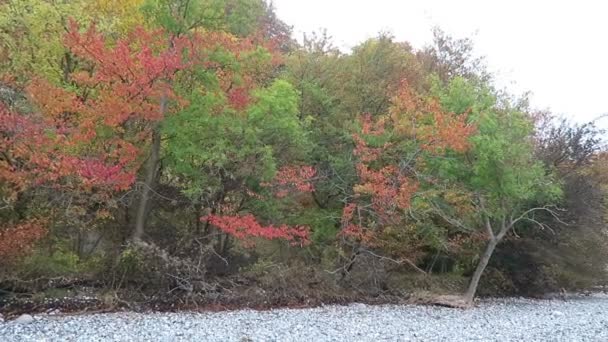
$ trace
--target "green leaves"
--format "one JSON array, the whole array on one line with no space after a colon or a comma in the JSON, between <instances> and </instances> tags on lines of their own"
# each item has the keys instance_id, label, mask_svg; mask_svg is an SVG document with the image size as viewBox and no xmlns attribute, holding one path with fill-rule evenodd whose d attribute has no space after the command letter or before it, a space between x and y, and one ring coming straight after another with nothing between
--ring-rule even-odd
<instances>
[{"instance_id":1,"label":"green leaves","mask_svg":"<svg viewBox=\"0 0 608 342\"><path fill-rule=\"evenodd\" d=\"M259 136L260 141L265 145L271 145L277 155L281 154L284 155L289 154L297 159L298 157L304 158L308 149L304 131L298 117L298 97L292 85L285 81L281 80L277 80L270 87L260 90L255 93L255 102L248 111L248 120L251 126L255 128Z\"/></svg>"},{"instance_id":2,"label":"green leaves","mask_svg":"<svg viewBox=\"0 0 608 342\"><path fill-rule=\"evenodd\" d=\"M487 212L498 219L521 209L527 202L540 198L550 202L555 200L561 193L559 185L545 171L542 164L534 156L533 134L534 128L531 118L524 113L508 105L498 105L496 98L489 89L482 85L456 77L443 89L435 88L439 93L442 105L448 110L458 113L470 112L470 120L477 126L477 133L470 138L472 147L469 153L435 164L444 181L464 185L467 190L484 199Z\"/></svg>"},{"instance_id":3,"label":"green leaves","mask_svg":"<svg viewBox=\"0 0 608 342\"><path fill-rule=\"evenodd\" d=\"M221 93L209 92L203 96L193 95L188 108L168 119L162 130L167 137L165 161L174 175L179 176L191 193L197 193L191 188L220 187L223 177L243 181L248 178L254 178L259 182L269 180L273 175L278 164L305 156L306 135L297 117L297 96L292 86L285 81L278 80L268 87L256 91L252 105L247 109L245 114L238 113L227 105L227 100Z\"/></svg>"},{"instance_id":4,"label":"green leaves","mask_svg":"<svg viewBox=\"0 0 608 342\"><path fill-rule=\"evenodd\" d=\"M198 28L226 31L241 37L251 34L257 29L260 19L264 13L263 2L258 0L145 0L142 7L142 11L147 21L154 26L159 26L175 34L182 34L190 30Z\"/></svg>"}]
</instances>

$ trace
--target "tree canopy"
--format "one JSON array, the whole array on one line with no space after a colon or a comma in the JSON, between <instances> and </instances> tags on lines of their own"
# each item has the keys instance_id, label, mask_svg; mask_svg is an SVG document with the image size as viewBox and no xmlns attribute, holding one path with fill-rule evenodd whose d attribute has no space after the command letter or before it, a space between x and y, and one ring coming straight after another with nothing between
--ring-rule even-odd
<instances>
[{"instance_id":1,"label":"tree canopy","mask_svg":"<svg viewBox=\"0 0 608 342\"><path fill-rule=\"evenodd\" d=\"M255 273L264 280L270 267L308 267L316 284L329 280L342 291L391 291L396 275L410 279L440 277L466 279L465 303L472 304L479 285L484 292L499 278L514 293L531 284L551 284L552 288L592 286L606 279L605 241L606 155L599 130L592 123L577 125L529 107L525 98L518 99L497 88L469 39L456 39L435 28L433 42L420 50L383 32L345 52L336 48L327 32L306 35L298 43L289 26L277 17L271 4L261 0L123 0L118 1L0 0L0 254L10 273L18 274L44 256L53 271L70 259L70 274L90 278L109 272L122 275L118 287L144 283L141 288L204 296L214 291L207 280ZM534 264L534 279L523 279L512 270ZM592 262L580 256L586 248L599 256Z\"/></svg>"}]
</instances>

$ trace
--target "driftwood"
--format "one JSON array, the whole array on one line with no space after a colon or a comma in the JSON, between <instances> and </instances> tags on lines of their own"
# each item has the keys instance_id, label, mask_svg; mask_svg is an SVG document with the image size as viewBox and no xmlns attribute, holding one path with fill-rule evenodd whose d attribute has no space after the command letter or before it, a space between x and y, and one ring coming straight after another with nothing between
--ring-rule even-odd
<instances>
[{"instance_id":1,"label":"driftwood","mask_svg":"<svg viewBox=\"0 0 608 342\"><path fill-rule=\"evenodd\" d=\"M473 303L465 299L465 297L456 295L444 295L433 298L429 304L451 308L468 309L473 307Z\"/></svg>"},{"instance_id":2,"label":"driftwood","mask_svg":"<svg viewBox=\"0 0 608 342\"><path fill-rule=\"evenodd\" d=\"M425 305L438 306L459 309L470 309L475 305L471 302L467 301L465 297L460 295L437 295L427 294L420 296L415 296L410 302L417 305Z\"/></svg>"}]
</instances>

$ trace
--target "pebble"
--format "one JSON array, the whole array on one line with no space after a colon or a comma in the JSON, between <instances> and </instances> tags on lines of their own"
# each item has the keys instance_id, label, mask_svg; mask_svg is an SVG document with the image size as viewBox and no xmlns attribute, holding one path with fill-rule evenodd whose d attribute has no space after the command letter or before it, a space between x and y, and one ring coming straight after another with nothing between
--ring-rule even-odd
<instances>
[{"instance_id":1,"label":"pebble","mask_svg":"<svg viewBox=\"0 0 608 342\"><path fill-rule=\"evenodd\" d=\"M279 309L267 311L242 310L225 312L191 313L123 313L65 316L40 315L28 320L29 324L0 323L0 341L241 341L507 341L608 341L608 295L601 294L567 300L502 299L482 301L477 307L468 310L406 305L385 305L373 306L358 304L343 306L326 306L308 309Z\"/></svg>"},{"instance_id":2,"label":"pebble","mask_svg":"<svg viewBox=\"0 0 608 342\"><path fill-rule=\"evenodd\" d=\"M34 317L28 314L23 314L21 315L13 321L16 324L29 324L33 322L34 322Z\"/></svg>"}]
</instances>

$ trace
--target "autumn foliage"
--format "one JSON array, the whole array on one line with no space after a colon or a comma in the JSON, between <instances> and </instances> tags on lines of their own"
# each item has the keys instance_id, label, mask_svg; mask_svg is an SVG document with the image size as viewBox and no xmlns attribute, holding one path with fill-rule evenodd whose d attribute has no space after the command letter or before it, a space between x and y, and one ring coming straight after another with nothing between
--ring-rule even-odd
<instances>
[{"instance_id":1,"label":"autumn foliage","mask_svg":"<svg viewBox=\"0 0 608 342\"><path fill-rule=\"evenodd\" d=\"M317 172L315 168L311 166L285 166L278 170L272 182L264 183L261 185L271 188L277 197L282 198L287 196L291 193L297 192L304 193L309 193L314 191L314 179Z\"/></svg>"},{"instance_id":2,"label":"autumn foliage","mask_svg":"<svg viewBox=\"0 0 608 342\"><path fill-rule=\"evenodd\" d=\"M294 39L290 27L277 18L271 3L261 0L121 0L61 1L39 0L0 0L0 258L10 261L12 275L35 264L36 279L66 274L82 278L115 275L111 286L134 286L159 298L179 292L191 297L183 302L207 302L214 289L239 282L215 278L264 269L264 282L282 287L266 293L324 289L348 299L338 288L348 284L348 291L392 294L392 271L407 277L410 271L472 277L475 290L487 265L496 274L536 263L539 271L518 273L545 274L555 285L582 269L593 277L608 272L603 257L567 258L565 254L606 253L607 156L601 131L590 124L553 126L551 114L537 115L524 101L497 90L480 62L472 59L470 40L455 40L436 30L434 43L420 50L385 33L370 39L345 52L334 46L328 33L306 35L302 41ZM293 267L308 280L290 287L284 267ZM277 266L278 273L266 272L268 263ZM500 262L489 261L495 248ZM143 277L130 278L138 266ZM157 276L161 281L141 285ZM0 271L0 293L5 289Z\"/></svg>"},{"instance_id":3,"label":"autumn foliage","mask_svg":"<svg viewBox=\"0 0 608 342\"><path fill-rule=\"evenodd\" d=\"M354 185L352 198L343 209L341 221L343 236L352 238L368 245L378 247L382 245L381 234L386 228L405 226L412 200L421 188L420 180L415 176L422 171L424 159L442 155L448 150L460 153L465 152L470 145L468 139L475 131L475 127L467 122L467 116L444 112L436 101L424 99L414 93L404 80L392 101L388 116L374 119L369 113L360 117L361 132L353 134L354 147L353 154L357 159L356 167L358 179L358 184ZM415 142L405 150L398 148L399 140ZM367 141L375 141L375 146ZM408 154L407 159L401 159Z\"/></svg>"},{"instance_id":4,"label":"autumn foliage","mask_svg":"<svg viewBox=\"0 0 608 342\"><path fill-rule=\"evenodd\" d=\"M253 238L259 238L269 240L284 240L295 246L305 246L310 243L309 236L309 228L304 226L296 226L292 227L285 225L276 226L272 225L263 225L258 222L254 216L250 214L245 215L227 216L210 215L201 218L202 221L207 221L214 226L236 238L245 242L246 245L253 245Z\"/></svg>"},{"instance_id":5,"label":"autumn foliage","mask_svg":"<svg viewBox=\"0 0 608 342\"><path fill-rule=\"evenodd\" d=\"M34 244L44 237L48 233L44 226L44 222L37 220L31 220L7 227L5 226L0 226L0 257L3 261L25 255L33 248Z\"/></svg>"}]
</instances>

